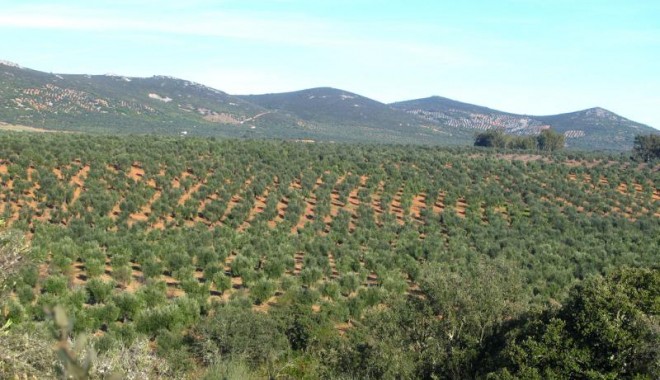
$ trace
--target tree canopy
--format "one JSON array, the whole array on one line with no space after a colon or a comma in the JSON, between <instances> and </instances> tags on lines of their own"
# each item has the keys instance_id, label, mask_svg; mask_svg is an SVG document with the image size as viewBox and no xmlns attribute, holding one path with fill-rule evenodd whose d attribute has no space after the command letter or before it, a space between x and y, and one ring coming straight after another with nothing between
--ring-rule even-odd
<instances>
[{"instance_id":1,"label":"tree canopy","mask_svg":"<svg viewBox=\"0 0 660 380\"><path fill-rule=\"evenodd\" d=\"M563 134L555 132L549 129L545 129L537 136L525 136L507 135L502 129L493 129L477 134L475 137L474 146L508 149L533 150L536 149L549 152L563 149L565 144L565 138Z\"/></svg>"},{"instance_id":2,"label":"tree canopy","mask_svg":"<svg viewBox=\"0 0 660 380\"><path fill-rule=\"evenodd\" d=\"M639 135L635 136L633 150L633 157L638 160L645 162L647 162L660 159L660 134L651 134L647 135Z\"/></svg>"}]
</instances>

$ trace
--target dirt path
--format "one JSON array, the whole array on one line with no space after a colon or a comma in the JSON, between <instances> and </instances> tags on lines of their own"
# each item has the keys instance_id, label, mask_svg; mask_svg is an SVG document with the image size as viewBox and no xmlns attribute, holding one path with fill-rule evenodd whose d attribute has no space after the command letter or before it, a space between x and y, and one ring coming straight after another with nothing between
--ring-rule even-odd
<instances>
[{"instance_id":1,"label":"dirt path","mask_svg":"<svg viewBox=\"0 0 660 380\"><path fill-rule=\"evenodd\" d=\"M84 183L89 174L90 170L91 169L89 165L84 165L71 179L69 183L70 186L75 186L74 192L70 201L68 205L73 205L79 198L84 188ZM63 206L66 207L66 205Z\"/></svg>"},{"instance_id":2,"label":"dirt path","mask_svg":"<svg viewBox=\"0 0 660 380\"><path fill-rule=\"evenodd\" d=\"M298 276L299 276L303 268L304 262L304 252L296 252L294 255L294 263L293 275Z\"/></svg>"},{"instance_id":3,"label":"dirt path","mask_svg":"<svg viewBox=\"0 0 660 380\"><path fill-rule=\"evenodd\" d=\"M336 267L336 264L335 259L332 253L330 252L328 252L328 259L329 265L331 269L331 278L334 279L338 278L339 277L339 273Z\"/></svg>"},{"instance_id":4,"label":"dirt path","mask_svg":"<svg viewBox=\"0 0 660 380\"><path fill-rule=\"evenodd\" d=\"M265 111L267 112L263 112L256 115L240 121L240 124L243 124L247 122L253 121L261 117L274 112L275 111Z\"/></svg>"},{"instance_id":5,"label":"dirt path","mask_svg":"<svg viewBox=\"0 0 660 380\"><path fill-rule=\"evenodd\" d=\"M437 196L433 206L433 211L437 214L439 214L443 212L446 206L445 206L444 202L446 195L444 192L440 191Z\"/></svg>"},{"instance_id":6,"label":"dirt path","mask_svg":"<svg viewBox=\"0 0 660 380\"><path fill-rule=\"evenodd\" d=\"M130 219L128 223L130 228L135 222L143 222L148 220L151 214L151 208L152 204L158 200L162 196L162 192L159 190L157 190L152 197L148 200L146 204L144 204L138 212L130 215Z\"/></svg>"},{"instance_id":7,"label":"dirt path","mask_svg":"<svg viewBox=\"0 0 660 380\"><path fill-rule=\"evenodd\" d=\"M324 219L325 226L325 232L329 233L333 219L337 217L340 208L344 207L343 203L339 201L339 193L337 187L341 185L346 178L347 174L345 174L338 178L331 192L330 197L330 211L329 215L326 215Z\"/></svg>"},{"instance_id":8,"label":"dirt path","mask_svg":"<svg viewBox=\"0 0 660 380\"><path fill-rule=\"evenodd\" d=\"M274 228L283 221L288 208L289 203L289 199L283 195L279 200L276 206L276 216L267 223L270 228ZM295 179L289 184L289 188L295 188L296 184L299 180ZM276 183L279 185L279 182ZM298 185L299 187L299 182Z\"/></svg>"},{"instance_id":9,"label":"dirt path","mask_svg":"<svg viewBox=\"0 0 660 380\"><path fill-rule=\"evenodd\" d=\"M142 169L139 165L135 164L133 164L129 170L128 175L128 177L134 180L134 181L138 181L142 179L144 177L145 173L144 169Z\"/></svg>"},{"instance_id":10,"label":"dirt path","mask_svg":"<svg viewBox=\"0 0 660 380\"><path fill-rule=\"evenodd\" d=\"M245 192L252 182L254 178L247 178L239 190L239 193L232 195L222 216L219 222L224 223L227 218L230 214L233 209L243 198Z\"/></svg>"},{"instance_id":11,"label":"dirt path","mask_svg":"<svg viewBox=\"0 0 660 380\"><path fill-rule=\"evenodd\" d=\"M317 201L315 193L319 186L323 184L322 177L318 177L312 189L309 197L305 198L305 208L304 212L300 215L299 219L296 225L291 228L291 233L294 234L303 229L310 221L314 220L315 216L315 212Z\"/></svg>"},{"instance_id":12,"label":"dirt path","mask_svg":"<svg viewBox=\"0 0 660 380\"><path fill-rule=\"evenodd\" d=\"M466 210L468 206L468 205L465 198L461 197L462 198L458 198L456 202L455 207L456 212L459 217L464 218L466 217Z\"/></svg>"},{"instance_id":13,"label":"dirt path","mask_svg":"<svg viewBox=\"0 0 660 380\"><path fill-rule=\"evenodd\" d=\"M398 224L403 225L404 223L404 215L403 210L401 206L401 200L403 193L403 186L401 186L393 198L393 199L389 206L389 213L394 214Z\"/></svg>"},{"instance_id":14,"label":"dirt path","mask_svg":"<svg viewBox=\"0 0 660 380\"><path fill-rule=\"evenodd\" d=\"M180 206L184 205L199 189L202 185L202 181L201 181L199 182L198 182L192 186L181 196L177 202L177 205Z\"/></svg>"},{"instance_id":15,"label":"dirt path","mask_svg":"<svg viewBox=\"0 0 660 380\"><path fill-rule=\"evenodd\" d=\"M414 196L412 202L410 211L410 215L416 220L422 222L421 211L426 209L426 201L427 197L426 193L421 193Z\"/></svg>"},{"instance_id":16,"label":"dirt path","mask_svg":"<svg viewBox=\"0 0 660 380\"><path fill-rule=\"evenodd\" d=\"M382 222L380 220L380 215L382 215L384 211L383 208L381 197L384 190L384 181L380 181L375 192L372 194L371 201L371 206L374 212L374 220L377 226L382 226Z\"/></svg>"},{"instance_id":17,"label":"dirt path","mask_svg":"<svg viewBox=\"0 0 660 380\"><path fill-rule=\"evenodd\" d=\"M239 232L243 232L250 227L252 223L258 214L262 213L265 209L267 204L266 205L270 191L270 186L267 186L261 195L255 196L255 201L246 219L243 223L238 229Z\"/></svg>"}]
</instances>

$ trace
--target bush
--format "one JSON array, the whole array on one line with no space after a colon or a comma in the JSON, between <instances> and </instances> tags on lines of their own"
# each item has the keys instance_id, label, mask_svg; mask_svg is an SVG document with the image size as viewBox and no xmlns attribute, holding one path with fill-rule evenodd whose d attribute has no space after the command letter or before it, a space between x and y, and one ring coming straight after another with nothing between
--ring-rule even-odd
<instances>
[{"instance_id":1,"label":"bush","mask_svg":"<svg viewBox=\"0 0 660 380\"><path fill-rule=\"evenodd\" d=\"M275 287L274 283L270 280L266 279L261 279L256 282L250 287L250 295L254 298L256 303L260 304L269 299L275 292Z\"/></svg>"},{"instance_id":2,"label":"bush","mask_svg":"<svg viewBox=\"0 0 660 380\"><path fill-rule=\"evenodd\" d=\"M131 283L132 277L132 268L128 265L124 265L122 266L113 268L112 276L115 281L125 286Z\"/></svg>"},{"instance_id":3,"label":"bush","mask_svg":"<svg viewBox=\"0 0 660 380\"><path fill-rule=\"evenodd\" d=\"M34 290L33 290L32 286L25 284L24 284L17 286L16 293L22 305L29 305L35 298Z\"/></svg>"},{"instance_id":4,"label":"bush","mask_svg":"<svg viewBox=\"0 0 660 380\"><path fill-rule=\"evenodd\" d=\"M116 294L112 298L112 300L117 307L119 308L120 312L120 318L124 319L133 320L136 316L144 307L145 303L142 299L135 295L127 292L121 292Z\"/></svg>"},{"instance_id":5,"label":"bush","mask_svg":"<svg viewBox=\"0 0 660 380\"><path fill-rule=\"evenodd\" d=\"M19 273L20 278L22 282L32 287L35 287L37 283L39 278L39 274L38 269L36 265L29 265L22 268Z\"/></svg>"},{"instance_id":6,"label":"bush","mask_svg":"<svg viewBox=\"0 0 660 380\"><path fill-rule=\"evenodd\" d=\"M148 280L146 285L142 286L139 290L138 293L139 298L143 300L147 308L152 308L162 304L167 300L166 296L167 284L163 281Z\"/></svg>"},{"instance_id":7,"label":"bush","mask_svg":"<svg viewBox=\"0 0 660 380\"><path fill-rule=\"evenodd\" d=\"M232 284L231 282L231 278L226 275L222 272L216 272L213 278L213 281L218 292L224 293L227 290L231 289Z\"/></svg>"},{"instance_id":8,"label":"bush","mask_svg":"<svg viewBox=\"0 0 660 380\"><path fill-rule=\"evenodd\" d=\"M202 321L189 335L193 342L193 347L199 347L202 343L211 342L216 345L222 357L244 358L252 368L268 363L273 363L280 358L286 356L289 350L288 340L277 324L275 320L267 315L246 309L233 307L225 307L218 309L215 315Z\"/></svg>"},{"instance_id":9,"label":"bush","mask_svg":"<svg viewBox=\"0 0 660 380\"><path fill-rule=\"evenodd\" d=\"M51 275L44 280L42 286L43 291L50 294L58 296L62 296L67 292L68 288L68 278L63 275Z\"/></svg>"},{"instance_id":10,"label":"bush","mask_svg":"<svg viewBox=\"0 0 660 380\"><path fill-rule=\"evenodd\" d=\"M149 259L145 259L142 263L142 267L143 273L146 278L153 278L158 279L163 273L163 264L154 257L150 257Z\"/></svg>"},{"instance_id":11,"label":"bush","mask_svg":"<svg viewBox=\"0 0 660 380\"><path fill-rule=\"evenodd\" d=\"M115 287L115 283L113 281L107 282L97 278L94 278L87 282L86 287L89 294L88 302L92 304L98 303L102 303L109 299L112 292Z\"/></svg>"},{"instance_id":12,"label":"bush","mask_svg":"<svg viewBox=\"0 0 660 380\"><path fill-rule=\"evenodd\" d=\"M105 269L105 262L94 258L91 258L85 261L85 266L88 277L93 278L99 277L104 273Z\"/></svg>"}]
</instances>

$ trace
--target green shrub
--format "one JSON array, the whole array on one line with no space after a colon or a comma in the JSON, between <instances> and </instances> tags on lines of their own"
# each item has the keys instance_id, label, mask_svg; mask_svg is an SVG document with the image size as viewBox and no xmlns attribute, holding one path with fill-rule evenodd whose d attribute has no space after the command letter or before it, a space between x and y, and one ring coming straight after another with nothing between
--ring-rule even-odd
<instances>
[{"instance_id":1,"label":"green shrub","mask_svg":"<svg viewBox=\"0 0 660 380\"><path fill-rule=\"evenodd\" d=\"M28 265L20 269L19 276L22 282L34 288L38 282L39 276L39 271L37 265Z\"/></svg>"},{"instance_id":2,"label":"green shrub","mask_svg":"<svg viewBox=\"0 0 660 380\"><path fill-rule=\"evenodd\" d=\"M98 303L102 303L109 299L112 292L115 287L115 283L113 281L107 282L97 278L94 278L87 282L86 287L89 294L88 302L92 304Z\"/></svg>"},{"instance_id":3,"label":"green shrub","mask_svg":"<svg viewBox=\"0 0 660 380\"><path fill-rule=\"evenodd\" d=\"M100 276L104 273L105 269L105 262L94 258L92 258L85 261L85 266L87 275L91 278L95 278Z\"/></svg>"},{"instance_id":4,"label":"green shrub","mask_svg":"<svg viewBox=\"0 0 660 380\"><path fill-rule=\"evenodd\" d=\"M158 279L163 273L163 264L154 257L151 258L142 262L142 267L143 273L146 278L153 278Z\"/></svg>"},{"instance_id":5,"label":"green shrub","mask_svg":"<svg viewBox=\"0 0 660 380\"><path fill-rule=\"evenodd\" d=\"M121 284L125 286L131 283L132 277L132 268L128 265L124 265L117 267L113 267L112 276L114 280Z\"/></svg>"},{"instance_id":6,"label":"green shrub","mask_svg":"<svg viewBox=\"0 0 660 380\"><path fill-rule=\"evenodd\" d=\"M227 276L224 272L216 272L213 278L213 281L218 292L224 293L227 290L231 289L232 284L231 282L231 278Z\"/></svg>"},{"instance_id":7,"label":"green shrub","mask_svg":"<svg viewBox=\"0 0 660 380\"><path fill-rule=\"evenodd\" d=\"M166 296L167 284L163 281L158 281L149 279L146 284L139 289L138 293L138 297L145 302L147 308L152 308L159 305L163 304L167 300Z\"/></svg>"},{"instance_id":8,"label":"green shrub","mask_svg":"<svg viewBox=\"0 0 660 380\"><path fill-rule=\"evenodd\" d=\"M260 304L269 299L274 294L276 289L274 284L271 280L265 279L261 279L256 282L250 287L250 295L254 298L256 303Z\"/></svg>"},{"instance_id":9,"label":"green shrub","mask_svg":"<svg viewBox=\"0 0 660 380\"><path fill-rule=\"evenodd\" d=\"M18 298L23 305L29 305L35 298L34 290L33 290L32 286L31 286L27 284L22 284L17 286L16 291Z\"/></svg>"},{"instance_id":10,"label":"green shrub","mask_svg":"<svg viewBox=\"0 0 660 380\"><path fill-rule=\"evenodd\" d=\"M42 290L47 293L57 296L62 296L67 292L68 288L68 278L63 275L51 275L44 280L42 284Z\"/></svg>"}]
</instances>

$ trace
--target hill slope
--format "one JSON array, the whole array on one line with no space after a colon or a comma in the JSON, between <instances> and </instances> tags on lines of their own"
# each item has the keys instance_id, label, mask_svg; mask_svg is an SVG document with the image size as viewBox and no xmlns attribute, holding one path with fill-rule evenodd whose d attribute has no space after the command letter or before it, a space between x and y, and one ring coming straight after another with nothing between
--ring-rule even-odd
<instances>
[{"instance_id":1,"label":"hill slope","mask_svg":"<svg viewBox=\"0 0 660 380\"><path fill-rule=\"evenodd\" d=\"M568 138L569 143L576 147L583 148L610 149L629 149L633 146L634 136L640 134L659 133L659 131L645 125L630 120L602 108L597 107L570 113L546 116L536 116L535 118L551 126L556 130L565 134Z\"/></svg>"},{"instance_id":2,"label":"hill slope","mask_svg":"<svg viewBox=\"0 0 660 380\"><path fill-rule=\"evenodd\" d=\"M492 128L503 128L507 133L525 135L539 133L542 129L549 128L565 134L568 146L574 148L608 150L627 150L632 148L634 136L638 134L658 133L658 131L648 126L627 119L601 108L594 108L565 114L546 116L534 116L509 113L480 106L456 101L441 97L436 96L427 98L406 101L390 104L395 108L427 120L445 124L455 128L466 128L480 130L484 130Z\"/></svg>"},{"instance_id":3,"label":"hill slope","mask_svg":"<svg viewBox=\"0 0 660 380\"><path fill-rule=\"evenodd\" d=\"M653 129L599 108L558 115L544 116L518 115L436 96L429 98L386 104L349 92L332 88L316 88L284 93L240 96L229 94L194 82L163 76L140 78L111 75L71 75L43 73L0 60L0 125L6 124L53 130L104 133L153 133L160 134L309 140L448 145L471 144L475 131L501 127L511 134L536 134L548 127L566 134L569 148L623 150L630 149L635 135L642 133L658 133Z\"/></svg>"},{"instance_id":4,"label":"hill slope","mask_svg":"<svg viewBox=\"0 0 660 380\"><path fill-rule=\"evenodd\" d=\"M155 76L147 78L134 78L112 75L65 75L51 74L9 65L0 65L0 121L48 129L87 132L183 134L238 136L263 134L262 129L269 128L268 137L287 137L288 132L295 132L297 120L270 111L220 91L189 81L163 76Z\"/></svg>"},{"instance_id":5,"label":"hill slope","mask_svg":"<svg viewBox=\"0 0 660 380\"><path fill-rule=\"evenodd\" d=\"M471 133L461 129L452 130L445 125L434 121L426 121L385 104L348 91L326 87L321 87L292 92L240 96L245 100L271 110L276 110L290 116L300 118L311 128L320 133L326 133L331 131L335 134L344 136L349 139L361 139L365 137L372 141L379 140L379 136L391 136L401 142L430 142L434 143L451 142L469 142L471 138Z\"/></svg>"}]
</instances>

